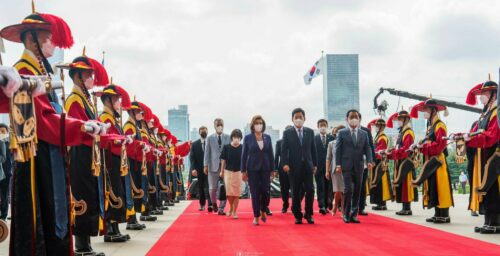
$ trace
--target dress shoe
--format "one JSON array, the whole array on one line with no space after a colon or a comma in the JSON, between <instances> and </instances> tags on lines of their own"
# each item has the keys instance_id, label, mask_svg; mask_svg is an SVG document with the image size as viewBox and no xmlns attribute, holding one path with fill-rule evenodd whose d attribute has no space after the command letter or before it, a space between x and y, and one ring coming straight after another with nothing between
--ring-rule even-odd
<instances>
[{"instance_id":1,"label":"dress shoe","mask_svg":"<svg viewBox=\"0 0 500 256\"><path fill-rule=\"evenodd\" d=\"M218 213L218 215L225 215L224 211L223 210L219 210Z\"/></svg>"},{"instance_id":2,"label":"dress shoe","mask_svg":"<svg viewBox=\"0 0 500 256\"><path fill-rule=\"evenodd\" d=\"M348 217L344 215L343 217L343 221L347 224L348 223L350 223L350 221L349 217Z\"/></svg>"},{"instance_id":3,"label":"dress shoe","mask_svg":"<svg viewBox=\"0 0 500 256\"><path fill-rule=\"evenodd\" d=\"M373 206L372 209L373 210L377 211L381 211L382 210L382 206Z\"/></svg>"},{"instance_id":4,"label":"dress shoe","mask_svg":"<svg viewBox=\"0 0 500 256\"><path fill-rule=\"evenodd\" d=\"M175 203L179 203L181 201L179 199L175 199L174 202Z\"/></svg>"},{"instance_id":5,"label":"dress shoe","mask_svg":"<svg viewBox=\"0 0 500 256\"><path fill-rule=\"evenodd\" d=\"M288 207L285 208L284 206L281 211L283 213L287 213L288 209Z\"/></svg>"},{"instance_id":6,"label":"dress shoe","mask_svg":"<svg viewBox=\"0 0 500 256\"><path fill-rule=\"evenodd\" d=\"M478 217L479 216L477 212L472 211L471 214L471 216L476 217Z\"/></svg>"},{"instance_id":7,"label":"dress shoe","mask_svg":"<svg viewBox=\"0 0 500 256\"><path fill-rule=\"evenodd\" d=\"M306 220L308 224L314 224L315 223L313 218L311 217L313 216L307 216L309 217L304 217Z\"/></svg>"},{"instance_id":8,"label":"dress shoe","mask_svg":"<svg viewBox=\"0 0 500 256\"><path fill-rule=\"evenodd\" d=\"M272 210L271 212L269 208L267 208L266 211L266 215L268 216L272 216Z\"/></svg>"},{"instance_id":9,"label":"dress shoe","mask_svg":"<svg viewBox=\"0 0 500 256\"><path fill-rule=\"evenodd\" d=\"M202 205L199 209L199 211L204 211L205 209L204 205L203 207Z\"/></svg>"},{"instance_id":10,"label":"dress shoe","mask_svg":"<svg viewBox=\"0 0 500 256\"><path fill-rule=\"evenodd\" d=\"M368 213L364 210L360 210L358 214L364 216L368 216Z\"/></svg>"},{"instance_id":11,"label":"dress shoe","mask_svg":"<svg viewBox=\"0 0 500 256\"><path fill-rule=\"evenodd\" d=\"M158 208L158 209L166 211L169 210L169 207L165 205L163 205Z\"/></svg>"},{"instance_id":12,"label":"dress shoe","mask_svg":"<svg viewBox=\"0 0 500 256\"><path fill-rule=\"evenodd\" d=\"M323 215L327 215L325 214L327 213L325 208L320 208L319 213Z\"/></svg>"},{"instance_id":13,"label":"dress shoe","mask_svg":"<svg viewBox=\"0 0 500 256\"><path fill-rule=\"evenodd\" d=\"M296 218L295 220L295 224L303 224L302 219L300 219Z\"/></svg>"},{"instance_id":14,"label":"dress shoe","mask_svg":"<svg viewBox=\"0 0 500 256\"><path fill-rule=\"evenodd\" d=\"M476 227L478 226L474 227L474 231L475 233L479 233L481 231L482 227Z\"/></svg>"},{"instance_id":15,"label":"dress shoe","mask_svg":"<svg viewBox=\"0 0 500 256\"><path fill-rule=\"evenodd\" d=\"M352 223L356 223L357 224L361 222L357 219L357 217L356 216L352 216L350 219L351 224Z\"/></svg>"},{"instance_id":16,"label":"dress shoe","mask_svg":"<svg viewBox=\"0 0 500 256\"><path fill-rule=\"evenodd\" d=\"M170 206L174 206L174 203L170 201L169 201L165 203L165 205Z\"/></svg>"},{"instance_id":17,"label":"dress shoe","mask_svg":"<svg viewBox=\"0 0 500 256\"><path fill-rule=\"evenodd\" d=\"M213 210L212 206L208 206L208 209L207 210L209 213L213 211Z\"/></svg>"}]
</instances>

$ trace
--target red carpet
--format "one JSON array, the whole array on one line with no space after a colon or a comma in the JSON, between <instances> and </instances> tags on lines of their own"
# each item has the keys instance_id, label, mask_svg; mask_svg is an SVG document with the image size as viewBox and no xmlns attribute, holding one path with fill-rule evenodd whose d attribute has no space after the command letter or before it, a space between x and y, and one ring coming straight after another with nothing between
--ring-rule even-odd
<instances>
[{"instance_id":1,"label":"red carpet","mask_svg":"<svg viewBox=\"0 0 500 256\"><path fill-rule=\"evenodd\" d=\"M274 215L269 217L267 223L263 223L259 226L253 226L250 200L241 200L238 220L198 211L198 201L193 201L185 211L165 233L149 252L148 256L159 255L434 255L500 255L500 246L425 227L372 214L366 217L360 217L361 224L344 224L338 214L334 218L330 215L322 216L315 213L315 225L295 225L291 213L281 214L281 199L273 199L271 205Z\"/></svg>"}]
</instances>

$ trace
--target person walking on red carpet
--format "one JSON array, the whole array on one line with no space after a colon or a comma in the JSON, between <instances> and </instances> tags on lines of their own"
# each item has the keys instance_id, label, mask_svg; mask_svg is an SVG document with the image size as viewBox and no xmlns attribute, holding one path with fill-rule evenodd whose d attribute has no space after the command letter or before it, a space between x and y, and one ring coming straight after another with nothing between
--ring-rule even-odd
<instances>
[{"instance_id":1,"label":"person walking on red carpet","mask_svg":"<svg viewBox=\"0 0 500 256\"><path fill-rule=\"evenodd\" d=\"M295 224L302 224L302 217L310 224L314 224L313 213L314 192L313 179L314 174L317 168L317 155L314 137L314 130L303 126L306 119L304 109L297 108L292 111L292 120L295 126L286 130L283 135L281 154L283 165L283 170L289 174L291 183L292 195L292 209L295 219ZM302 213L301 206L303 195L305 195L305 214Z\"/></svg>"},{"instance_id":2,"label":"person walking on red carpet","mask_svg":"<svg viewBox=\"0 0 500 256\"><path fill-rule=\"evenodd\" d=\"M336 137L338 131L346 127L342 125L340 125L335 128L335 132L332 135L334 140L329 143L328 146L326 160L326 175L325 173L326 178L332 182L332 190L334 194L334 203L332 211L332 215L336 215L337 210L342 212L342 204L344 188L344 184L343 177L341 172L336 172L336 163L335 159L336 151L335 152L336 146Z\"/></svg>"},{"instance_id":3,"label":"person walking on red carpet","mask_svg":"<svg viewBox=\"0 0 500 256\"><path fill-rule=\"evenodd\" d=\"M270 188L270 177L271 173L274 169L274 158L271 137L265 133L266 124L262 116L257 115L252 118L250 126L252 132L245 136L242 155L241 168L242 172L248 177L251 195L252 205L254 216L253 225L259 225L259 217L262 222L266 222L267 218L267 212L266 212Z\"/></svg>"},{"instance_id":4,"label":"person walking on red carpet","mask_svg":"<svg viewBox=\"0 0 500 256\"><path fill-rule=\"evenodd\" d=\"M224 146L222 150L221 157L221 163L220 174L221 178L223 178L225 185L227 201L229 202L230 208L226 216L232 217L236 220L238 217L236 211L238 206L239 198L241 194L242 172L241 173L242 147L241 143L242 136L242 132L238 129L236 129L231 132L230 139L231 137L231 143Z\"/></svg>"},{"instance_id":5,"label":"person walking on red carpet","mask_svg":"<svg viewBox=\"0 0 500 256\"><path fill-rule=\"evenodd\" d=\"M336 172L341 172L343 176L345 188L344 193L344 214L343 221L346 223L361 223L357 218L360 198L363 184L363 176L365 157L368 169L373 168L373 156L371 147L370 147L368 134L360 128L360 116L359 111L352 109L347 112L346 116L346 120L349 124L348 128L343 129L338 132L336 144Z\"/></svg>"},{"instance_id":6,"label":"person walking on red carpet","mask_svg":"<svg viewBox=\"0 0 500 256\"><path fill-rule=\"evenodd\" d=\"M219 167L220 169L220 155L222 151L223 146L230 143L230 135L223 133L224 125L224 121L220 118L216 118L214 121L214 127L216 132L208 137L206 142L206 146L204 154L204 173L208 176L209 192L213 206L213 211L220 215L225 215L224 210L226 204L226 200L220 200L220 204L217 208L217 195L218 185L220 178Z\"/></svg>"}]
</instances>

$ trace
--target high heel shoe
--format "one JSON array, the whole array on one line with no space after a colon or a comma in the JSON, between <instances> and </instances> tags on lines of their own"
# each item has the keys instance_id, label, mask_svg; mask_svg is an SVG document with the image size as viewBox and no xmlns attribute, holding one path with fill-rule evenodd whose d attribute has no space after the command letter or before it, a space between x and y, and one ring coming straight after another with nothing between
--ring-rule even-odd
<instances>
[{"instance_id":1,"label":"high heel shoe","mask_svg":"<svg viewBox=\"0 0 500 256\"><path fill-rule=\"evenodd\" d=\"M258 217L255 217L253 221L253 225L255 226L259 225L259 222Z\"/></svg>"},{"instance_id":2,"label":"high heel shoe","mask_svg":"<svg viewBox=\"0 0 500 256\"><path fill-rule=\"evenodd\" d=\"M266 216L266 212L262 212L261 214L261 218L262 222L266 223L267 219Z\"/></svg>"}]
</instances>

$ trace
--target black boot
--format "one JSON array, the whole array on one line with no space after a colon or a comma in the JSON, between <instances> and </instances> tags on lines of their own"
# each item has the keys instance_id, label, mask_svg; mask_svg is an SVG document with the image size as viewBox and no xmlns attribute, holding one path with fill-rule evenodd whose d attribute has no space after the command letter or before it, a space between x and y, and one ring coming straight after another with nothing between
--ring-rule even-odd
<instances>
[{"instance_id":1,"label":"black boot","mask_svg":"<svg viewBox=\"0 0 500 256\"><path fill-rule=\"evenodd\" d=\"M118 234L125 237L127 239L125 240L130 240L130 235L128 234L122 234L120 231L119 227L119 223L114 223L114 228L117 234Z\"/></svg>"},{"instance_id":2,"label":"black boot","mask_svg":"<svg viewBox=\"0 0 500 256\"><path fill-rule=\"evenodd\" d=\"M74 235L75 241L75 248L74 255L77 256L105 256L105 254L103 253L98 253L94 252L91 246L90 241L90 236L78 236Z\"/></svg>"},{"instance_id":3,"label":"black boot","mask_svg":"<svg viewBox=\"0 0 500 256\"><path fill-rule=\"evenodd\" d=\"M436 220L438 216L439 218L440 214L440 209L436 207L434 207L435 211L435 212L434 216L426 219L426 222L433 222L433 224Z\"/></svg>"},{"instance_id":4,"label":"black boot","mask_svg":"<svg viewBox=\"0 0 500 256\"><path fill-rule=\"evenodd\" d=\"M405 213L404 215L412 215L411 204L410 202L406 202L408 203L403 203L403 205Z\"/></svg>"},{"instance_id":5,"label":"black boot","mask_svg":"<svg viewBox=\"0 0 500 256\"><path fill-rule=\"evenodd\" d=\"M440 215L435 219L434 223L439 224L446 223L450 223L451 220L449 216L449 208L443 208L438 210Z\"/></svg>"},{"instance_id":6,"label":"black boot","mask_svg":"<svg viewBox=\"0 0 500 256\"><path fill-rule=\"evenodd\" d=\"M140 221L141 220L142 221L156 221L157 219L157 217L155 216L151 216L149 212L145 212L141 213Z\"/></svg>"},{"instance_id":7,"label":"black boot","mask_svg":"<svg viewBox=\"0 0 500 256\"><path fill-rule=\"evenodd\" d=\"M126 227L127 230L142 230L146 228L147 227L143 224L138 223L135 215L131 216L133 217L130 217Z\"/></svg>"},{"instance_id":8,"label":"black boot","mask_svg":"<svg viewBox=\"0 0 500 256\"><path fill-rule=\"evenodd\" d=\"M150 213L152 215L163 215L163 211L158 209L153 209L155 210L151 210Z\"/></svg>"},{"instance_id":9,"label":"black boot","mask_svg":"<svg viewBox=\"0 0 500 256\"><path fill-rule=\"evenodd\" d=\"M126 237L123 236L117 232L115 224L118 224L116 223L109 223L108 221L107 228L107 232L105 236L104 234L104 242L123 242L127 241Z\"/></svg>"}]
</instances>

